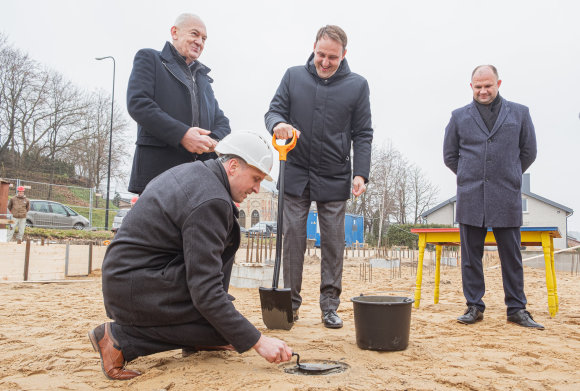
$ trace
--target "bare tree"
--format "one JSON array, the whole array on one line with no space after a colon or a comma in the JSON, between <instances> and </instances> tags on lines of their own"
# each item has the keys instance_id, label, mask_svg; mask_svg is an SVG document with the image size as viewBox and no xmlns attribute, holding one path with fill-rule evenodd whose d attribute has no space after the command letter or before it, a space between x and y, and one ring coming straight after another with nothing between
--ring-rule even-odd
<instances>
[{"instance_id":1,"label":"bare tree","mask_svg":"<svg viewBox=\"0 0 580 391\"><path fill-rule=\"evenodd\" d=\"M408 162L400 155L396 162L395 189L394 195L396 207L395 221L399 224L406 224L411 191L409 184L408 171Z\"/></svg>"},{"instance_id":2,"label":"bare tree","mask_svg":"<svg viewBox=\"0 0 580 391\"><path fill-rule=\"evenodd\" d=\"M398 173L398 161L401 155L390 144L386 146L382 145L373 145L369 181L367 185L367 190L360 198L360 200L351 200L347 205L347 209L350 213L363 214L365 221L365 230L368 232L373 232L378 228L379 239L382 233L384 222L388 222L396 211L395 192Z\"/></svg>"},{"instance_id":3,"label":"bare tree","mask_svg":"<svg viewBox=\"0 0 580 391\"><path fill-rule=\"evenodd\" d=\"M82 118L86 111L88 106L87 102L82 100L80 91L69 82L64 80L61 74L53 71L49 73L49 80L48 95L46 101L47 108L50 115L45 118L45 126L48 131L46 134L47 139L45 144L47 151L47 157L51 160L49 183L53 183L56 169L55 159L65 160L70 148L76 143L86 140L87 136L82 133L79 128ZM50 199L52 187L49 190L49 199Z\"/></svg>"},{"instance_id":4,"label":"bare tree","mask_svg":"<svg viewBox=\"0 0 580 391\"><path fill-rule=\"evenodd\" d=\"M432 206L435 201L439 191L438 187L432 184L425 176L422 171L418 166L414 165L410 171L410 182L413 201L413 220L414 224L420 223L420 218L423 213L428 210L430 206Z\"/></svg>"},{"instance_id":5,"label":"bare tree","mask_svg":"<svg viewBox=\"0 0 580 391\"><path fill-rule=\"evenodd\" d=\"M437 189L424 176L418 167L410 165L398 150L390 144L385 145L373 145L369 181L366 192L358 199L351 199L347 204L347 212L363 215L365 220L365 232L376 232L379 246L386 225L392 222L403 224L411 220L418 223L419 215L426 210L436 197Z\"/></svg>"},{"instance_id":6,"label":"bare tree","mask_svg":"<svg viewBox=\"0 0 580 391\"><path fill-rule=\"evenodd\" d=\"M102 93L84 94L57 72L43 68L26 54L8 45L6 37L0 33L0 162L4 163L10 158L11 167L18 171L25 169L39 173L48 173L50 182L54 181L57 167L74 170L79 174L88 178L89 186L100 188L102 179L106 177L109 159L109 142L111 111L111 98ZM126 174L124 169L128 154L126 147L127 119L117 107L114 114L113 147L111 151L111 177L122 180Z\"/></svg>"},{"instance_id":7,"label":"bare tree","mask_svg":"<svg viewBox=\"0 0 580 391\"><path fill-rule=\"evenodd\" d=\"M27 55L22 53L18 50L8 46L4 46L0 52L0 127L2 130L2 142L0 146L0 156L3 160L7 150L22 152L21 146L27 142L21 139L23 127L26 127L26 120L22 117L28 117L29 112L27 102L30 98L31 91L36 80L36 64Z\"/></svg>"},{"instance_id":8,"label":"bare tree","mask_svg":"<svg viewBox=\"0 0 580 391\"><path fill-rule=\"evenodd\" d=\"M82 136L76 141L74 153L70 155L70 161L75 163L76 169L79 175L87 178L89 187L94 187L101 190L102 184L107 175L108 165L108 153L111 111L111 97L101 92L89 94L86 99L87 108L82 116L79 126ZM124 167L129 155L126 148L126 138L128 123L119 108L115 106L113 124L113 142L111 152L111 176L122 180L125 175Z\"/></svg>"}]
</instances>

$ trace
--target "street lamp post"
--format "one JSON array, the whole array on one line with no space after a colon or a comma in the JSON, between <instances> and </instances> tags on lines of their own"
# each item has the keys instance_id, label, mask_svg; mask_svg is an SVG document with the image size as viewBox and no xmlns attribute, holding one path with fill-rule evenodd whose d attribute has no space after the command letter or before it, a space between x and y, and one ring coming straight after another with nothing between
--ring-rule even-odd
<instances>
[{"instance_id":1,"label":"street lamp post","mask_svg":"<svg viewBox=\"0 0 580 391\"><path fill-rule=\"evenodd\" d=\"M105 216L105 229L108 230L109 205L110 195L110 186L111 164L112 136L113 128L114 101L115 77L115 71L116 65L115 60L113 56L108 56L104 57L99 57L95 60L113 59L113 82L112 89L111 112L109 142L108 161L107 182L106 207Z\"/></svg>"}]
</instances>

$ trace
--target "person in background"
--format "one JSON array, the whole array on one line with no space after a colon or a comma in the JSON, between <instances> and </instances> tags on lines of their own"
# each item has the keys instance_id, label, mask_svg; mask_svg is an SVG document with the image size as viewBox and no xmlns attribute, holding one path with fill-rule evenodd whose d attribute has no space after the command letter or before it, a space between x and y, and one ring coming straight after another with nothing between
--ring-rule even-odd
<instances>
[{"instance_id":1,"label":"person in background","mask_svg":"<svg viewBox=\"0 0 580 391\"><path fill-rule=\"evenodd\" d=\"M16 236L16 240L20 243L23 239L26 227L26 221L27 213L30 209L30 203L26 196L24 195L25 189L23 186L17 186L17 195L11 198L8 203L8 210L12 215L15 222L8 231L8 235L7 239L9 243L12 239L16 228L19 230Z\"/></svg>"}]
</instances>

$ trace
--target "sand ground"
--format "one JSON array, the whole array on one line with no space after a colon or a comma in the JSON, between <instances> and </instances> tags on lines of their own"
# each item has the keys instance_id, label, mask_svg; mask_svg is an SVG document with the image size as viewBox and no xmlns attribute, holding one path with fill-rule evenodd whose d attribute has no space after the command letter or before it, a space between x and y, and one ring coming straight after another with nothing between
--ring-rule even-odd
<instances>
[{"instance_id":1,"label":"sand ground","mask_svg":"<svg viewBox=\"0 0 580 391\"><path fill-rule=\"evenodd\" d=\"M252 350L240 355L234 352L200 352L184 359L177 350L136 359L127 366L142 371L143 375L127 382L110 381L102 374L97 353L93 351L87 336L88 330L107 320L103 306L99 275L60 283L0 283L0 390L247 390L580 390L580 277L558 271L559 314L552 319L548 313L544 271L525 267L525 288L529 303L528 308L536 320L547 327L544 331L526 329L507 323L499 268L486 270L487 292L485 298L487 308L484 321L472 326L459 325L455 320L464 310L460 271L455 267L442 267L440 304L433 304L433 275L425 270L423 280L423 294L420 309L413 309L409 345L405 351L381 352L362 350L356 346L353 306L349 299L360 294L381 291L396 291L395 295L413 297L415 277L410 267L403 267L401 277L394 278L388 269L373 269L373 282L360 279L360 259L350 258L345 261L343 301L339 310L345 324L342 329L330 330L321 325L318 303L319 265L314 257L305 265L304 301L299 320L290 331L267 330L262 322L258 289L231 288L230 292L236 297L235 306L265 334L283 339L306 360L339 360L351 366L346 372L327 376L302 376L286 374L281 366L267 363Z\"/></svg>"}]
</instances>

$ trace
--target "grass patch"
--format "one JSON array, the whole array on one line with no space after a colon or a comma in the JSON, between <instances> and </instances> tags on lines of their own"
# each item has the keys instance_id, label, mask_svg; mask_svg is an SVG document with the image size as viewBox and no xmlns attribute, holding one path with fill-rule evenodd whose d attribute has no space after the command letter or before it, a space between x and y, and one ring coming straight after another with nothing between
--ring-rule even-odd
<instances>
[{"instance_id":1,"label":"grass patch","mask_svg":"<svg viewBox=\"0 0 580 391\"><path fill-rule=\"evenodd\" d=\"M25 233L28 238L39 238L59 240L66 239L100 240L109 240L113 238L113 233L109 231L97 231L73 230L54 229L27 227Z\"/></svg>"}]
</instances>

